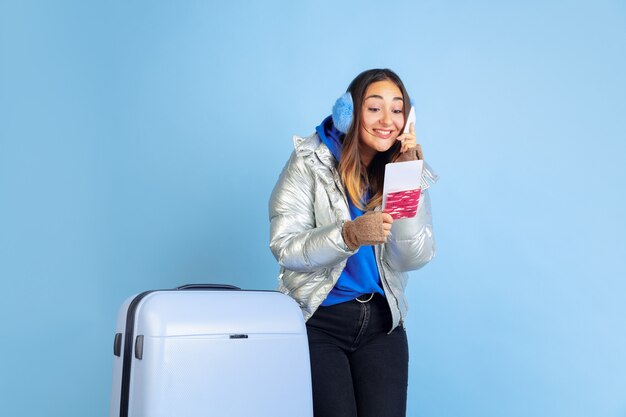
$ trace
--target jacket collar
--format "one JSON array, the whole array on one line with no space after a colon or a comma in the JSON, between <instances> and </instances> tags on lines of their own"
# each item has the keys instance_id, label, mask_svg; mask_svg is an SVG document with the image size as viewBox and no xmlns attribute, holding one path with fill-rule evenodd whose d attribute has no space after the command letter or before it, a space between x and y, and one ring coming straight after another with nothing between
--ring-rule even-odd
<instances>
[{"instance_id":1,"label":"jacket collar","mask_svg":"<svg viewBox=\"0 0 626 417\"><path fill-rule=\"evenodd\" d=\"M295 154L303 158L306 163L329 190L339 190L339 195L345 204L347 220L350 216L347 212L348 205L347 198L337 167L337 161L327 146L322 141L316 132L313 135L306 137L293 136Z\"/></svg>"},{"instance_id":2,"label":"jacket collar","mask_svg":"<svg viewBox=\"0 0 626 417\"><path fill-rule=\"evenodd\" d=\"M327 168L334 169L336 164L336 160L329 149L321 140L318 134L316 133L310 136L306 137L293 136L293 138L296 154L306 159L314 154L316 155L318 160Z\"/></svg>"}]
</instances>

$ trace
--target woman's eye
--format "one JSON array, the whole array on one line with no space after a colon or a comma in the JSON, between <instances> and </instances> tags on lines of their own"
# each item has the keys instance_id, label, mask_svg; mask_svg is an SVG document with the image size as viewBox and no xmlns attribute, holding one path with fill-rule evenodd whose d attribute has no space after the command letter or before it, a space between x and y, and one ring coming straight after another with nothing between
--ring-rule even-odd
<instances>
[{"instance_id":1,"label":"woman's eye","mask_svg":"<svg viewBox=\"0 0 626 417\"><path fill-rule=\"evenodd\" d=\"M368 111L372 112L376 112L380 111L380 108L369 107L368 110Z\"/></svg>"},{"instance_id":2,"label":"woman's eye","mask_svg":"<svg viewBox=\"0 0 626 417\"><path fill-rule=\"evenodd\" d=\"M397 110L393 110L393 113L398 114L402 114L403 112L403 110L401 109Z\"/></svg>"}]
</instances>

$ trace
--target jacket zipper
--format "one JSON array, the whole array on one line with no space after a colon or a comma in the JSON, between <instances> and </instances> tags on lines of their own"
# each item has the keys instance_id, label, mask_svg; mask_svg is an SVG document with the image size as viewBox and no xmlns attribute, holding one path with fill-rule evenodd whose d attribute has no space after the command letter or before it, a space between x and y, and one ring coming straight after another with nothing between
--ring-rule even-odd
<instances>
[{"instance_id":1,"label":"jacket zipper","mask_svg":"<svg viewBox=\"0 0 626 417\"><path fill-rule=\"evenodd\" d=\"M383 289L387 292L392 295L396 305L396 309L398 316L398 324L401 320L400 314L401 314L399 305L398 298L391 288L386 278L385 271L382 264L383 252L384 248L383 245L377 245L376 247L381 255L376 257L377 265L379 269L379 273L381 277L381 281L383 284ZM392 330L389 332L390 334ZM392 315L393 317L393 310Z\"/></svg>"}]
</instances>

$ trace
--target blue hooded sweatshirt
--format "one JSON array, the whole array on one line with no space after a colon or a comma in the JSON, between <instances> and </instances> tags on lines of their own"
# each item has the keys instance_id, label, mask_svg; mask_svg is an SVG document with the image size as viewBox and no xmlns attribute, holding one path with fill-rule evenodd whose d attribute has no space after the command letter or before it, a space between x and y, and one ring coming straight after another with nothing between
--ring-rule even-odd
<instances>
[{"instance_id":1,"label":"blue hooded sweatshirt","mask_svg":"<svg viewBox=\"0 0 626 417\"><path fill-rule=\"evenodd\" d=\"M334 287L321 305L328 306L352 300L364 294L377 293L384 295L376 262L373 246L362 246L355 254L349 257L343 271ZM341 161L341 151L344 134L335 128L332 122L332 117L328 116L316 129L322 141L329 149L337 161ZM354 205L350 198L347 199L352 220L365 213Z\"/></svg>"}]
</instances>

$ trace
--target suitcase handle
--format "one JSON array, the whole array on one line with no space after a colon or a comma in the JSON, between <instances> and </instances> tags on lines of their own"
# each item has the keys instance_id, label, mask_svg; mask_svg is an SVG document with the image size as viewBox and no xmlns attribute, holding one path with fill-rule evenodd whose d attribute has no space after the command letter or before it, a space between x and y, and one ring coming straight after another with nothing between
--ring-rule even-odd
<instances>
[{"instance_id":1,"label":"suitcase handle","mask_svg":"<svg viewBox=\"0 0 626 417\"><path fill-rule=\"evenodd\" d=\"M225 284L186 284L188 285L183 285L176 288L176 290L201 290L205 289L216 290L241 290L241 288L236 286Z\"/></svg>"}]
</instances>

